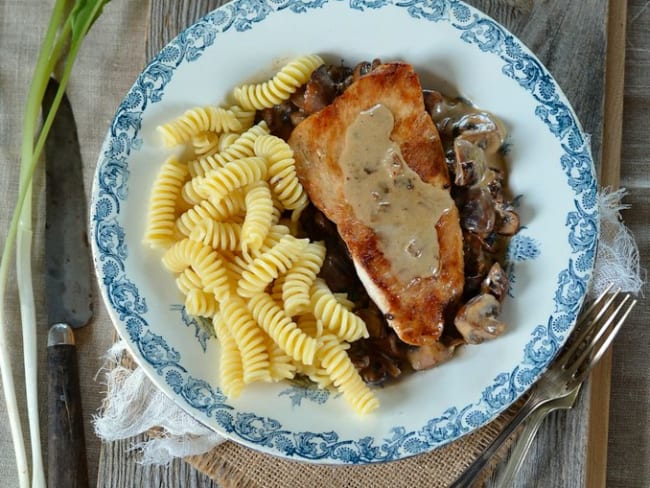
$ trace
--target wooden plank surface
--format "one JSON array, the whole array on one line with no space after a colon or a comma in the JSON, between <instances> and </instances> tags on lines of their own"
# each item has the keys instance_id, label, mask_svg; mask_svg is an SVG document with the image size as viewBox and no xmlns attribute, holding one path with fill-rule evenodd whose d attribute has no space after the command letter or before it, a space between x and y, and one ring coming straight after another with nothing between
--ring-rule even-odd
<instances>
[{"instance_id":1,"label":"wooden plank surface","mask_svg":"<svg viewBox=\"0 0 650 488\"><path fill-rule=\"evenodd\" d=\"M618 188L620 180L623 119L623 111L625 60L625 42L627 7L627 1L620 1L610 3L608 16L605 82L605 93L603 143L599 179L601 186L606 187ZM609 424L599 420L609 418L612 364L612 353L610 349L604 356L591 374L590 383L590 405L587 444L586 475L586 486L596 488L605 488L607 479L607 453Z\"/></svg>"},{"instance_id":2,"label":"wooden plank surface","mask_svg":"<svg viewBox=\"0 0 650 488\"><path fill-rule=\"evenodd\" d=\"M522 0L475 0L469 2L487 13L506 26L536 53L562 86L578 115L586 131L592 135L594 159L599 160L602 136L604 71L607 0L586 0L579 2L567 2L563 0L534 1ZM588 428L589 406L588 391L581 396L574 411L553 414L544 425L521 472L516 486L530 486L535 479L535 486L572 487L585 486L586 439ZM135 456L125 450L129 443L122 442L105 445L102 455L98 486L107 487L152 486L217 486L208 479L190 470L185 463L177 461L167 468L143 467L135 464ZM175 1L151 0L150 32L147 41L148 59L183 28L190 24L202 14L219 5L220 1L179 0Z\"/></svg>"}]
</instances>

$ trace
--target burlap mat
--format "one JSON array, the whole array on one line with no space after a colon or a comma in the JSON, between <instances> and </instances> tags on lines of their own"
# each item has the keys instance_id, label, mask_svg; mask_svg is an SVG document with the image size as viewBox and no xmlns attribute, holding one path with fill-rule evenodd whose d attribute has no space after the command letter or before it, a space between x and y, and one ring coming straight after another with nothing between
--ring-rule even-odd
<instances>
[{"instance_id":1,"label":"burlap mat","mask_svg":"<svg viewBox=\"0 0 650 488\"><path fill-rule=\"evenodd\" d=\"M185 457L186 461L196 469L205 474L225 488L302 488L306 487L349 488L397 488L401 487L416 488L422 487L439 488L448 487L490 443L515 414L524 400L522 399L486 426L452 443L432 452L393 462L360 466L334 465L319 465L281 458L261 453L231 441L224 442L203 455ZM512 442L516 437L518 430L494 457L476 482L474 487L481 487L505 457ZM127 353L122 356L121 365L133 369L137 365ZM161 429L152 429L147 435L161 436ZM110 390L106 396L110 402Z\"/></svg>"}]
</instances>

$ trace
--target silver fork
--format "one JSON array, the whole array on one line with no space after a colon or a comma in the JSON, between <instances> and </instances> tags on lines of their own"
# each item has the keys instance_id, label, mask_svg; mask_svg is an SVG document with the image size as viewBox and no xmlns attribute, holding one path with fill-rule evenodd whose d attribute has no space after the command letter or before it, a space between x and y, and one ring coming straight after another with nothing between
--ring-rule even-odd
<instances>
[{"instance_id":1,"label":"silver fork","mask_svg":"<svg viewBox=\"0 0 650 488\"><path fill-rule=\"evenodd\" d=\"M555 400L571 396L587 377L592 368L606 351L637 301L631 299L631 294L621 294L619 289L610 294L611 285L585 310L581 313L576 326L575 339L560 353L558 357L532 388L529 397L515 416L486 449L449 488L470 488L492 457L519 426L524 421L537 410Z\"/></svg>"}]
</instances>

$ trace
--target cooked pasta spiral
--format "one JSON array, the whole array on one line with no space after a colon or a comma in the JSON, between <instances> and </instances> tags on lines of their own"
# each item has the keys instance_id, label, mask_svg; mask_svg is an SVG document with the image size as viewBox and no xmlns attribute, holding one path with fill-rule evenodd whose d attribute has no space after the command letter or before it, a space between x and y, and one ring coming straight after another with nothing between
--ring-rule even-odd
<instances>
[{"instance_id":1,"label":"cooked pasta spiral","mask_svg":"<svg viewBox=\"0 0 650 488\"><path fill-rule=\"evenodd\" d=\"M260 249L273 223L274 213L274 208L270 190L268 184L264 181L260 181L247 186L245 199L246 209L246 214L241 233L241 245L243 253L247 254L249 249Z\"/></svg>"},{"instance_id":2,"label":"cooked pasta spiral","mask_svg":"<svg viewBox=\"0 0 650 488\"><path fill-rule=\"evenodd\" d=\"M262 157L268 160L268 165L269 181L277 197L284 207L284 208L292 210L296 209L301 210L307 206L308 198L297 176L293 151L287 143L278 137L270 135L264 135L259 137L255 140L254 149L255 155Z\"/></svg>"},{"instance_id":3,"label":"cooked pasta spiral","mask_svg":"<svg viewBox=\"0 0 650 488\"><path fill-rule=\"evenodd\" d=\"M200 242L215 249L235 251L239 247L242 230L242 225L237 223L223 222L218 222L212 219L205 219L196 225L193 229L190 235L190 239Z\"/></svg>"},{"instance_id":4,"label":"cooked pasta spiral","mask_svg":"<svg viewBox=\"0 0 650 488\"><path fill-rule=\"evenodd\" d=\"M360 376L346 352L346 347L345 343L341 343L337 337L330 334L320 338L317 354L317 359L327 371L331 378L335 387L342 392L343 396L353 407L358 412L364 414L371 412L379 406L379 402Z\"/></svg>"},{"instance_id":5,"label":"cooked pasta spiral","mask_svg":"<svg viewBox=\"0 0 650 488\"><path fill-rule=\"evenodd\" d=\"M192 177L201 176L211 170L220 168L224 166L229 162L246 157L254 156L254 143L257 137L270 134L267 124L263 121L259 123L252 127L242 134L238 135L236 139L228 144L228 146L216 153L204 156L188 163L189 170ZM219 141L220 145L222 138L226 141L231 141L234 134L223 134Z\"/></svg>"},{"instance_id":6,"label":"cooked pasta spiral","mask_svg":"<svg viewBox=\"0 0 650 488\"><path fill-rule=\"evenodd\" d=\"M269 364L269 358L264 331L259 327L242 299L236 295L231 295L221 303L221 316L229 331L233 337L241 354L243 373L243 381L247 384L257 380L270 381Z\"/></svg>"},{"instance_id":7,"label":"cooked pasta spiral","mask_svg":"<svg viewBox=\"0 0 650 488\"><path fill-rule=\"evenodd\" d=\"M248 305L250 312L257 322L269 336L284 352L297 361L307 365L312 365L317 346L317 340L304 334L291 319L287 317L282 308L273 300L271 296L265 293L261 293L254 296L249 300Z\"/></svg>"},{"instance_id":8,"label":"cooked pasta spiral","mask_svg":"<svg viewBox=\"0 0 650 488\"><path fill-rule=\"evenodd\" d=\"M234 113L236 117L240 122L242 127L241 126L240 132L249 129L253 125L256 114L256 110L246 110L236 104L228 109Z\"/></svg>"},{"instance_id":9,"label":"cooked pasta spiral","mask_svg":"<svg viewBox=\"0 0 650 488\"><path fill-rule=\"evenodd\" d=\"M168 248L172 243L175 236L174 224L176 219L176 204L183 184L188 173L187 166L181 163L174 157L170 157L163 165L154 183L150 199L147 224L144 241L153 248Z\"/></svg>"},{"instance_id":10,"label":"cooked pasta spiral","mask_svg":"<svg viewBox=\"0 0 650 488\"><path fill-rule=\"evenodd\" d=\"M261 110L265 108L270 108L288 99L299 87L307 82L314 70L323 64L323 60L318 55L307 55L294 60L284 66L272 79L262 83L245 85L235 88L234 97L245 110Z\"/></svg>"},{"instance_id":11,"label":"cooked pasta spiral","mask_svg":"<svg viewBox=\"0 0 650 488\"><path fill-rule=\"evenodd\" d=\"M199 156L203 156L215 153L219 150L220 136L216 132L204 131L192 137L192 144L195 154Z\"/></svg>"},{"instance_id":12,"label":"cooked pasta spiral","mask_svg":"<svg viewBox=\"0 0 650 488\"><path fill-rule=\"evenodd\" d=\"M333 293L333 295L340 304L348 310L351 311L353 310L355 306L354 302L349 299L347 293Z\"/></svg>"},{"instance_id":13,"label":"cooked pasta spiral","mask_svg":"<svg viewBox=\"0 0 650 488\"><path fill-rule=\"evenodd\" d=\"M217 221L229 221L244 214L245 210L245 197L242 191L235 191L230 193L225 197L219 200L207 199L194 206L182 214L180 216L176 222L176 226L179 232L185 236L189 236L196 225L204 220L209 219Z\"/></svg>"},{"instance_id":14,"label":"cooked pasta spiral","mask_svg":"<svg viewBox=\"0 0 650 488\"><path fill-rule=\"evenodd\" d=\"M189 267L184 269L182 273L177 277L176 282L177 286L182 293L186 295L192 290L203 290L203 284L200 278L192 268Z\"/></svg>"},{"instance_id":15,"label":"cooked pasta spiral","mask_svg":"<svg viewBox=\"0 0 650 488\"><path fill-rule=\"evenodd\" d=\"M210 106L205 107L197 107L187 111L181 116L173 121L158 127L158 129L161 133L166 146L171 147L182 143L191 141L192 137L206 131L219 132L238 132L242 130L242 124L235 112L220 107Z\"/></svg>"},{"instance_id":16,"label":"cooked pasta spiral","mask_svg":"<svg viewBox=\"0 0 650 488\"><path fill-rule=\"evenodd\" d=\"M282 299L284 303L285 312L290 316L294 316L309 311L310 303L310 293L311 287L323 264L325 257L326 250L325 245L321 242L314 242L308 244L303 252L286 274L282 288Z\"/></svg>"},{"instance_id":17,"label":"cooked pasta spiral","mask_svg":"<svg viewBox=\"0 0 650 488\"><path fill-rule=\"evenodd\" d=\"M187 294L185 300L185 306L187 313L197 316L208 317L213 317L219 310L219 304L212 293L208 293L198 289L191 289Z\"/></svg>"},{"instance_id":18,"label":"cooked pasta spiral","mask_svg":"<svg viewBox=\"0 0 650 488\"><path fill-rule=\"evenodd\" d=\"M233 398L238 397L244 386L244 374L241 354L236 342L222 318L220 314L215 314L212 321L218 339L220 344L220 357L219 364L220 386L223 391L228 397Z\"/></svg>"},{"instance_id":19,"label":"cooked pasta spiral","mask_svg":"<svg viewBox=\"0 0 650 488\"><path fill-rule=\"evenodd\" d=\"M241 135L237 133L224 133L219 137L218 142L217 148L218 152L224 152L229 147L236 142Z\"/></svg>"},{"instance_id":20,"label":"cooked pasta spiral","mask_svg":"<svg viewBox=\"0 0 650 488\"><path fill-rule=\"evenodd\" d=\"M298 178L293 151L285 141L271 134L266 121L255 122L259 109L272 106L287 99L310 79L312 72L323 63L319 56L304 56L285 65L271 80L255 85L243 85L235 89L236 105L228 107L197 107L158 128L166 145L185 144L182 154L193 160L168 159L157 176L151 198L145 241L154 247L165 248L162 264L176 275L176 285L183 295L184 311L193 316L211 318L219 344L219 387L230 398L238 396L245 385L257 381L280 381L304 374L321 388L335 386L357 411L365 413L377 407L377 401L361 379L347 355L348 341L368 336L364 321L352 312L355 304L343 293L333 293L318 276L326 256L325 243L297 237L303 234L298 217L308 204L308 197Z\"/></svg>"},{"instance_id":21,"label":"cooked pasta spiral","mask_svg":"<svg viewBox=\"0 0 650 488\"><path fill-rule=\"evenodd\" d=\"M221 258L213 249L198 242L188 239L184 239L175 243L164 255L162 261L166 268L173 272L180 273L190 266L193 268L203 284L203 289L208 292L213 292L219 301L231 293L231 288L226 271L225 266Z\"/></svg>"},{"instance_id":22,"label":"cooked pasta spiral","mask_svg":"<svg viewBox=\"0 0 650 488\"><path fill-rule=\"evenodd\" d=\"M326 369L319 364L306 365L302 364L298 364L296 370L297 372L306 376L313 382L321 389L329 387L332 383L332 379L330 375Z\"/></svg>"},{"instance_id":23,"label":"cooked pasta spiral","mask_svg":"<svg viewBox=\"0 0 650 488\"><path fill-rule=\"evenodd\" d=\"M248 268L242 274L242 278L239 280L237 292L241 297L251 297L263 291L278 275L287 271L287 270L299 256L301 252L308 243L308 239L298 239L290 235L285 235L271 250L254 259Z\"/></svg>"},{"instance_id":24,"label":"cooked pasta spiral","mask_svg":"<svg viewBox=\"0 0 650 488\"><path fill-rule=\"evenodd\" d=\"M299 328L305 333L310 336L315 338L319 337L323 335L323 326L322 321L318 320L311 314L306 314L298 317L296 322Z\"/></svg>"},{"instance_id":25,"label":"cooked pasta spiral","mask_svg":"<svg viewBox=\"0 0 650 488\"><path fill-rule=\"evenodd\" d=\"M290 379L294 377L296 372L296 365L292 358L277 345L272 339L268 338L267 342L267 346L269 357L269 369L271 380L276 382L286 379Z\"/></svg>"},{"instance_id":26,"label":"cooked pasta spiral","mask_svg":"<svg viewBox=\"0 0 650 488\"><path fill-rule=\"evenodd\" d=\"M201 198L207 198L219 200L225 197L231 192L247 185L266 178L267 172L267 163L263 158L257 157L250 157L235 160L226 164L224 167L212 170L203 177L197 177L190 181L189 183L198 179L199 181L195 187Z\"/></svg>"},{"instance_id":27,"label":"cooked pasta spiral","mask_svg":"<svg viewBox=\"0 0 650 488\"><path fill-rule=\"evenodd\" d=\"M364 321L340 303L337 300L325 282L321 279L317 278L311 288L311 305L314 316L323 322L324 326L343 340L348 341L353 341L362 338L368 338L368 333Z\"/></svg>"}]
</instances>

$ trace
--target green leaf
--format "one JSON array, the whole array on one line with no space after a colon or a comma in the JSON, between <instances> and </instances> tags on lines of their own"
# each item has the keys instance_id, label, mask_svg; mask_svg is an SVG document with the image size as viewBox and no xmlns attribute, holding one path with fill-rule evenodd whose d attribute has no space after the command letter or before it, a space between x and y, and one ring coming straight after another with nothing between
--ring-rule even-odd
<instances>
[{"instance_id":1,"label":"green leaf","mask_svg":"<svg viewBox=\"0 0 650 488\"><path fill-rule=\"evenodd\" d=\"M82 40L92 25L101 14L104 6L109 0L78 0L70 14L70 18L72 22L72 42L78 42Z\"/></svg>"}]
</instances>

